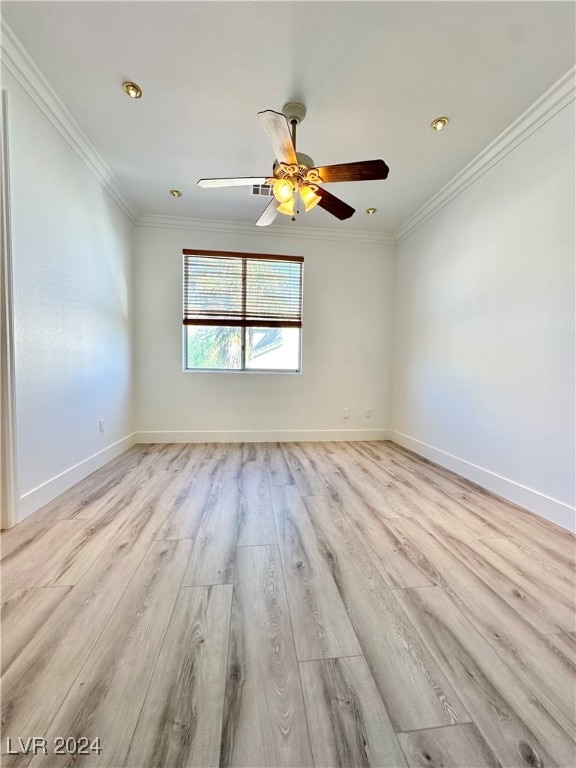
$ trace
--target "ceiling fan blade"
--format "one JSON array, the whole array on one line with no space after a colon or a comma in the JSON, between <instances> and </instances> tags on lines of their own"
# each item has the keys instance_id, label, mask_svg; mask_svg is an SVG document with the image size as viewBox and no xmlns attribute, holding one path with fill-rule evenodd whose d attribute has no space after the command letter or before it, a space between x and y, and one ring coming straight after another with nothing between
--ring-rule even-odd
<instances>
[{"instance_id":1,"label":"ceiling fan blade","mask_svg":"<svg viewBox=\"0 0 576 768\"><path fill-rule=\"evenodd\" d=\"M389 168L383 160L379 159L378 160L364 161L317 167L316 169L323 183L386 179L389 172Z\"/></svg>"},{"instance_id":2,"label":"ceiling fan blade","mask_svg":"<svg viewBox=\"0 0 576 768\"><path fill-rule=\"evenodd\" d=\"M276 200L272 199L259 218L256 222L256 226L267 226L271 224L274 220L278 212L277 209L278 204Z\"/></svg>"},{"instance_id":3,"label":"ceiling fan blade","mask_svg":"<svg viewBox=\"0 0 576 768\"><path fill-rule=\"evenodd\" d=\"M297 164L297 159L288 122L284 114L276 112L272 110L267 110L257 113L259 117L271 143L277 161L289 164Z\"/></svg>"},{"instance_id":4,"label":"ceiling fan blade","mask_svg":"<svg viewBox=\"0 0 576 768\"><path fill-rule=\"evenodd\" d=\"M316 194L322 198L317 205L322 208L340 220L344 220L349 218L355 213L355 209L350 206L346 203L319 186L316 192Z\"/></svg>"},{"instance_id":5,"label":"ceiling fan blade","mask_svg":"<svg viewBox=\"0 0 576 768\"><path fill-rule=\"evenodd\" d=\"M201 179L197 182L198 186L205 188L228 187L236 186L257 185L265 184L267 177L236 177L232 178Z\"/></svg>"}]
</instances>

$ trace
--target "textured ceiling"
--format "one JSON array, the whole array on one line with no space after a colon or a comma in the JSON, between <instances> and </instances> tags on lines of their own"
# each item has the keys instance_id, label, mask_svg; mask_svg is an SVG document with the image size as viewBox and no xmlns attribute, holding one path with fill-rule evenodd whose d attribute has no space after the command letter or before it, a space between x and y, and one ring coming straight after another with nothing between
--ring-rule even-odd
<instances>
[{"instance_id":1,"label":"textured ceiling","mask_svg":"<svg viewBox=\"0 0 576 768\"><path fill-rule=\"evenodd\" d=\"M298 133L298 148L322 165L383 157L390 167L389 180L330 185L330 190L358 209L355 217L341 224L319 208L301 217L298 225L393 232L574 64L574 2L118 2L2 2L2 15L142 212L249 223L256 220L268 201L250 194L249 188L202 190L195 185L199 177L270 174L273 155L255 114L261 109L280 109L288 101L303 101L309 112ZM127 99L120 86L127 78L140 84L145 95L138 102ZM450 126L440 134L430 130L429 122L439 114L450 116ZM181 199L171 198L167 191L175 186L184 192ZM363 211L371 205L379 212L370 218ZM290 221L278 215L277 224Z\"/></svg>"}]
</instances>

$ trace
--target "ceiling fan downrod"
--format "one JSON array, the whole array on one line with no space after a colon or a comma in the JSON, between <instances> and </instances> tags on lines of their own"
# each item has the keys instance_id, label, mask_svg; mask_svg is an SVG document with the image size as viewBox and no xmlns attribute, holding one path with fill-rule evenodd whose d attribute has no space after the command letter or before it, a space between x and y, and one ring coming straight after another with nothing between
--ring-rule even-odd
<instances>
[{"instance_id":1,"label":"ceiling fan downrod","mask_svg":"<svg viewBox=\"0 0 576 768\"><path fill-rule=\"evenodd\" d=\"M297 156L298 162L308 167L313 167L314 163L310 157L306 155L298 155L297 150L297 126L303 121L306 114L306 109L304 105L298 102L289 102L283 106L282 111L290 127L292 144ZM295 202L297 206L291 218L292 221L296 221L296 217L300 212L299 208L300 196L300 180L295 183L294 196Z\"/></svg>"},{"instance_id":2,"label":"ceiling fan downrod","mask_svg":"<svg viewBox=\"0 0 576 768\"><path fill-rule=\"evenodd\" d=\"M292 142L295 150L296 150L296 127L303 121L306 114L306 110L305 106L297 102L289 102L283 106L282 111L290 125Z\"/></svg>"},{"instance_id":3,"label":"ceiling fan downrod","mask_svg":"<svg viewBox=\"0 0 576 768\"><path fill-rule=\"evenodd\" d=\"M291 131L292 141L295 151L296 149L296 133L297 121L293 119L292 119L290 125L291 123Z\"/></svg>"}]
</instances>

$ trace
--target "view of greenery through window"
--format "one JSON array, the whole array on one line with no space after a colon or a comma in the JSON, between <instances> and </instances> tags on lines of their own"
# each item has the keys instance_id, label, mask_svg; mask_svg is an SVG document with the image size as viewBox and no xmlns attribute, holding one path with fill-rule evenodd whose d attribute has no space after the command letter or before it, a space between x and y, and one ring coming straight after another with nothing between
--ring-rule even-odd
<instances>
[{"instance_id":1,"label":"view of greenery through window","mask_svg":"<svg viewBox=\"0 0 576 768\"><path fill-rule=\"evenodd\" d=\"M233 327L199 326L187 326L187 368L219 369L240 369L242 356L242 329Z\"/></svg>"},{"instance_id":2,"label":"view of greenery through window","mask_svg":"<svg viewBox=\"0 0 576 768\"><path fill-rule=\"evenodd\" d=\"M238 327L186 326L187 369L242 370L242 338L244 329ZM245 368L251 370L278 370L297 371L299 367L300 349L299 351L300 330L293 328L246 328L245 333Z\"/></svg>"}]
</instances>

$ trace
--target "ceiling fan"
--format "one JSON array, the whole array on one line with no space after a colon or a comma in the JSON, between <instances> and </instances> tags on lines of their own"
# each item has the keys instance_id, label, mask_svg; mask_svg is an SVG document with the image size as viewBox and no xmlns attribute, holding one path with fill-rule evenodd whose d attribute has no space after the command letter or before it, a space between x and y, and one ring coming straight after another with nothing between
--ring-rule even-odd
<instances>
[{"instance_id":1,"label":"ceiling fan","mask_svg":"<svg viewBox=\"0 0 576 768\"><path fill-rule=\"evenodd\" d=\"M309 156L296 151L296 128L302 121L306 113L305 107L298 103L288 103L283 108L283 113L270 110L259 112L258 116L271 143L276 157L271 177L247 177L204 179L198 181L199 187L208 188L257 185L271 185L274 197L256 222L257 226L267 226L273 222L278 212L291 216L293 221L298 211L298 198L307 212L317 205L340 220L350 218L356 210L318 185L323 183L387 179L389 168L382 159L317 167Z\"/></svg>"}]
</instances>

